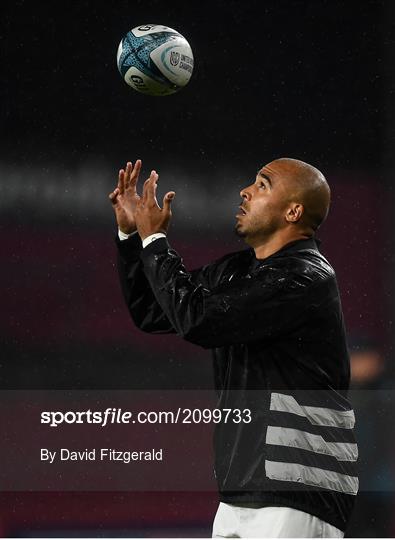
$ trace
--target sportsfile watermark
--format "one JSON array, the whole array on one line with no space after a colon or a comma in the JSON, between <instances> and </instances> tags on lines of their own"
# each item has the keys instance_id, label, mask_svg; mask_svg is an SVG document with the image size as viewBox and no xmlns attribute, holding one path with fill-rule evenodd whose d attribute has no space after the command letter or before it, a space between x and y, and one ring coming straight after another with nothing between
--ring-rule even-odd
<instances>
[{"instance_id":1,"label":"sportsfile watermark","mask_svg":"<svg viewBox=\"0 0 395 540\"><path fill-rule=\"evenodd\" d=\"M41 424L47 424L51 427L57 427L63 424L93 424L103 427L112 424L175 424L179 423L183 424L214 423L214 424L231 422L236 423L250 423L252 419L251 409L246 408L242 409L236 408L209 409L209 408L202 409L196 408L192 409L179 407L174 411L141 411L135 412L122 410L121 408L110 407L102 411L93 411L89 409L85 411L45 411L41 412Z\"/></svg>"},{"instance_id":2,"label":"sportsfile watermark","mask_svg":"<svg viewBox=\"0 0 395 540\"><path fill-rule=\"evenodd\" d=\"M214 491L218 489L216 473L237 443L237 453L232 457L227 489L236 490L244 489L238 480L239 460L246 455L259 468L260 474L279 477L277 461L293 463L287 474L301 475L300 465L322 468L332 480L335 473L337 479L347 483L346 488L355 489L360 475L360 489L367 491L392 491L395 485L392 463L395 444L388 431L395 413L395 391L353 391L346 400L341 393L303 390L291 393L281 390L231 391L222 394L211 391L0 391L0 419L2 442L0 446L0 491ZM304 463L311 456L315 456L314 464Z\"/></svg>"}]
</instances>

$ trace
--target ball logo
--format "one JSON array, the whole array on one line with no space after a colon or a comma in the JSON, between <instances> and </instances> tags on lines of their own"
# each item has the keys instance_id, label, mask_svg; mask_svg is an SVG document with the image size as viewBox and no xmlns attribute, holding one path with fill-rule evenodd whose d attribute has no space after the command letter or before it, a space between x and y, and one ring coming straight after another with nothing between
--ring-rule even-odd
<instances>
[{"instance_id":1,"label":"ball logo","mask_svg":"<svg viewBox=\"0 0 395 540\"><path fill-rule=\"evenodd\" d=\"M140 76L136 75L131 75L130 78L131 83L135 85L135 87L142 89L144 89L146 86L143 79Z\"/></svg>"},{"instance_id":2,"label":"ball logo","mask_svg":"<svg viewBox=\"0 0 395 540\"><path fill-rule=\"evenodd\" d=\"M173 66L177 66L180 60L180 54L181 53L172 51L170 55L170 64Z\"/></svg>"},{"instance_id":3,"label":"ball logo","mask_svg":"<svg viewBox=\"0 0 395 540\"><path fill-rule=\"evenodd\" d=\"M151 24L150 25L146 25L138 27L138 30L141 31L148 31L152 29L155 25Z\"/></svg>"}]
</instances>

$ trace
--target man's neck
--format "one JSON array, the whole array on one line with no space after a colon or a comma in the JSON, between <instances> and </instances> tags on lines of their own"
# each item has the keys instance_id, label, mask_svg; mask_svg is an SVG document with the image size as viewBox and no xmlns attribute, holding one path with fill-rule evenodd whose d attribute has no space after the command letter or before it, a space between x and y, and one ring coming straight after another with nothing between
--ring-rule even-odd
<instances>
[{"instance_id":1,"label":"man's neck","mask_svg":"<svg viewBox=\"0 0 395 540\"><path fill-rule=\"evenodd\" d=\"M292 242L300 240L304 240L312 237L312 235L307 233L301 232L296 232L292 234L288 232L278 231L277 233L256 245L252 245L257 259L265 259L275 253L281 249L286 245Z\"/></svg>"}]
</instances>

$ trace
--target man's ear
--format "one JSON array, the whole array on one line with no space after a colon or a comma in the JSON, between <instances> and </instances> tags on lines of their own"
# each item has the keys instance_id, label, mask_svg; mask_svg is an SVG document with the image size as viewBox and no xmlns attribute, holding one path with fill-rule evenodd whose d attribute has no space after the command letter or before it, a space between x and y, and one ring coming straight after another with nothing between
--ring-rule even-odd
<instances>
[{"instance_id":1,"label":"man's ear","mask_svg":"<svg viewBox=\"0 0 395 540\"><path fill-rule=\"evenodd\" d=\"M287 210L286 215L285 217L287 222L294 223L298 222L301 218L304 212L304 207L302 204L298 203L291 203Z\"/></svg>"}]
</instances>

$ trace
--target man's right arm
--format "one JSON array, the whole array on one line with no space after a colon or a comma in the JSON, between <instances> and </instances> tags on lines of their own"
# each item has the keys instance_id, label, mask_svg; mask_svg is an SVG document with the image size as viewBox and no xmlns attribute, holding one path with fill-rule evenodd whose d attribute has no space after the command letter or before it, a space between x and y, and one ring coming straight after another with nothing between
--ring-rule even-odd
<instances>
[{"instance_id":1,"label":"man's right arm","mask_svg":"<svg viewBox=\"0 0 395 540\"><path fill-rule=\"evenodd\" d=\"M151 288L145 275L140 257L143 248L140 236L136 233L131 235L128 239L120 240L117 235L116 242L118 249L118 270L123 296L132 319L137 327L143 331L151 333L175 333L174 329L156 300Z\"/></svg>"},{"instance_id":2,"label":"man's right arm","mask_svg":"<svg viewBox=\"0 0 395 540\"><path fill-rule=\"evenodd\" d=\"M146 277L142 260L143 244L137 233L126 235L119 233L116 239L118 250L118 271L124 299L132 319L137 327L143 331L150 333L177 333L172 325L158 302ZM225 257L223 257L212 263L191 271L190 276L192 282L203 287L210 287L213 281L218 280L218 273L224 265ZM145 240L144 245L150 245Z\"/></svg>"},{"instance_id":3,"label":"man's right arm","mask_svg":"<svg viewBox=\"0 0 395 540\"><path fill-rule=\"evenodd\" d=\"M118 185L109 195L115 214L119 230L116 240L118 248L118 268L123 295L130 314L136 326L144 331L152 333L175 333L174 328L160 306L146 277L141 257L144 248L165 234L156 233L149 236L142 242L136 229L135 210L140 198L136 191L136 187L141 167L141 160L137 160L134 166L129 161L125 168L119 171ZM207 286L212 270L217 265L208 265L200 269L190 272L191 279L202 285Z\"/></svg>"},{"instance_id":4,"label":"man's right arm","mask_svg":"<svg viewBox=\"0 0 395 540\"><path fill-rule=\"evenodd\" d=\"M136 186L142 165L141 160L137 160L134 165L129 161L124 169L120 169L117 186L109 195L115 214L119 229L116 241L118 248L118 269L124 298L131 316L137 327L146 332L159 333L170 333L175 331L157 302L145 276L140 258L143 247L139 236L136 230L136 225L134 213L140 197L136 190Z\"/></svg>"}]
</instances>

